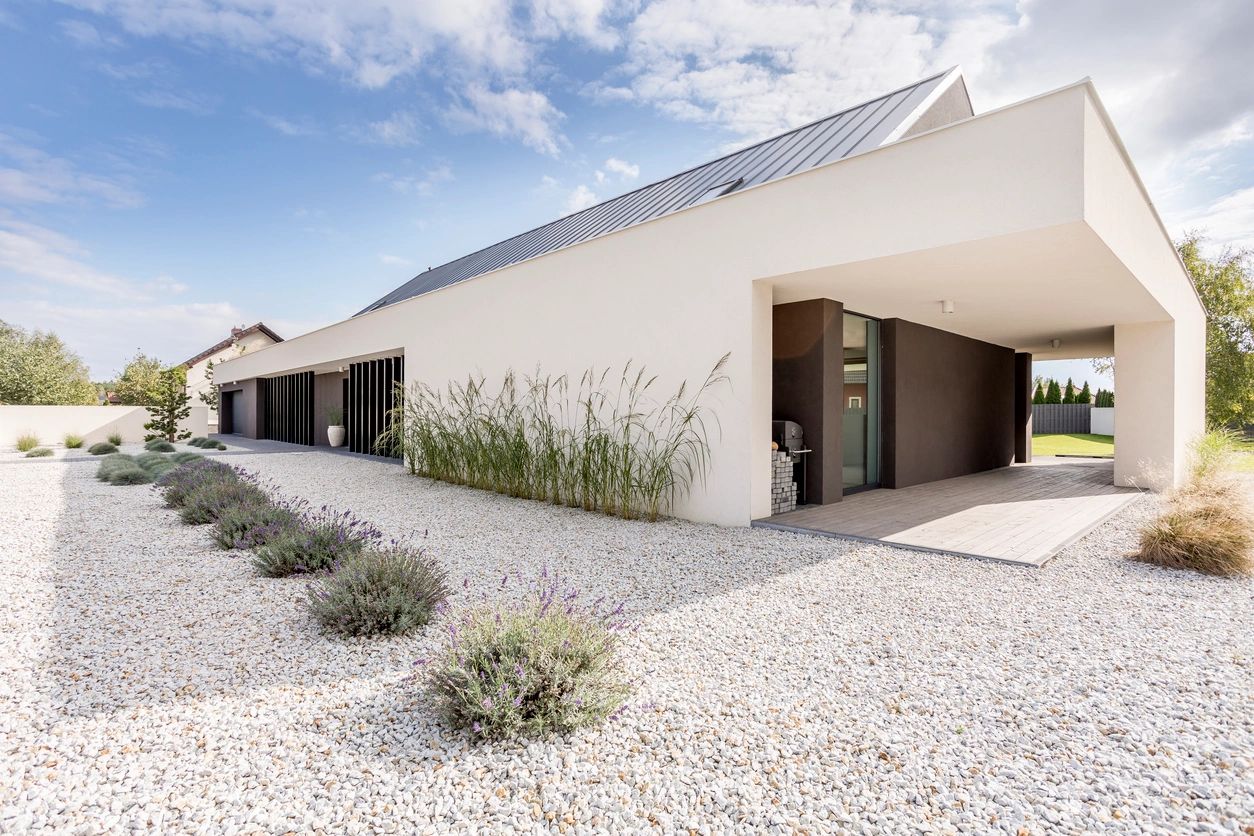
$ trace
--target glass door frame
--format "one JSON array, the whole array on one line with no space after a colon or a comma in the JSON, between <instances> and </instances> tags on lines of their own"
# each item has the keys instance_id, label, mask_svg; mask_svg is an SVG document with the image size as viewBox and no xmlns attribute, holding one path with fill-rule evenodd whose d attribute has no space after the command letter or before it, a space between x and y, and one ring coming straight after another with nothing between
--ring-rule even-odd
<instances>
[{"instance_id":1,"label":"glass door frame","mask_svg":"<svg viewBox=\"0 0 1254 836\"><path fill-rule=\"evenodd\" d=\"M844 308L843 313L876 323L875 368L875 379L876 418L874 430L876 435L875 452L875 474L881 478L883 437L882 432L883 415L882 402L882 319ZM850 487L842 487L842 497L880 488L882 479L878 478L874 481ZM867 410L869 415L871 398L870 355L872 347L868 339L868 362ZM842 344L841 408L843 421L844 406L847 401L844 391L843 350Z\"/></svg>"}]
</instances>

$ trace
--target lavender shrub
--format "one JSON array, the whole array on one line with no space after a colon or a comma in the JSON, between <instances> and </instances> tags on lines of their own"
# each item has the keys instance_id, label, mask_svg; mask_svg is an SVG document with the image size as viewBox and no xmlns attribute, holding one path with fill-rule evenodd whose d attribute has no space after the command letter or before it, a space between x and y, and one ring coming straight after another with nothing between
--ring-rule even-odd
<instances>
[{"instance_id":1,"label":"lavender shrub","mask_svg":"<svg viewBox=\"0 0 1254 836\"><path fill-rule=\"evenodd\" d=\"M558 578L548 578L546 573L521 604L483 604L450 623L444 648L430 666L429 682L441 713L449 723L482 739L503 739L561 734L602 721L622 708L632 690L620 657L620 636L628 626L622 615L622 605L608 609L602 599L583 605L578 590L564 589Z\"/></svg>"},{"instance_id":2,"label":"lavender shrub","mask_svg":"<svg viewBox=\"0 0 1254 836\"><path fill-rule=\"evenodd\" d=\"M171 508L181 508L190 494L206 484L229 481L237 481L241 474L228 465L221 462L202 458L196 461L188 462L165 474L156 483L156 487L161 491L166 505ZM102 469L104 464L115 457L109 456L102 463Z\"/></svg>"},{"instance_id":3,"label":"lavender shrub","mask_svg":"<svg viewBox=\"0 0 1254 836\"><path fill-rule=\"evenodd\" d=\"M212 538L221 549L254 549L276 537L278 533L298 524L303 507L300 503L265 499L259 502L249 502L225 509L216 519Z\"/></svg>"},{"instance_id":4,"label":"lavender shrub","mask_svg":"<svg viewBox=\"0 0 1254 836\"><path fill-rule=\"evenodd\" d=\"M284 577L294 574L319 572L330 568L340 562L357 555L366 547L377 545L382 539L381 533L373 526L348 512L336 512L323 505L318 511L304 512L296 523L280 530L257 549L252 563L259 574L266 577Z\"/></svg>"},{"instance_id":5,"label":"lavender shrub","mask_svg":"<svg viewBox=\"0 0 1254 836\"><path fill-rule=\"evenodd\" d=\"M448 595L444 570L420 549L393 542L387 546L367 548L355 557L350 557L310 584L307 600L308 611L325 629L349 636L384 634L402 634L426 625Z\"/></svg>"}]
</instances>

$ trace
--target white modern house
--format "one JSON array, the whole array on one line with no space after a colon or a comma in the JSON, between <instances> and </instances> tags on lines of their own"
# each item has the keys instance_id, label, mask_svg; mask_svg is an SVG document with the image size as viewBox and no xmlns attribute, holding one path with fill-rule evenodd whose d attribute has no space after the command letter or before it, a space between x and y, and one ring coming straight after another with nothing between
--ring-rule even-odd
<instances>
[{"instance_id":1,"label":"white modern house","mask_svg":"<svg viewBox=\"0 0 1254 836\"><path fill-rule=\"evenodd\" d=\"M263 323L259 322L250 326L231 329L231 334L226 338L185 361L182 365L186 370L186 392L191 397L193 405L202 405L202 395L210 391L214 381L210 368L216 369L219 364L248 352L281 342L284 339ZM217 432L219 428L217 404L209 404L209 433Z\"/></svg>"},{"instance_id":2,"label":"white modern house","mask_svg":"<svg viewBox=\"0 0 1254 836\"><path fill-rule=\"evenodd\" d=\"M496 379L506 370L577 373L636 361L658 375L661 389L702 380L716 360L729 351L728 382L709 404L719 419L708 478L674 510L680 517L740 526L771 514L773 420L792 420L805 435L808 502L825 505L866 487L900 488L1009 465L1030 458L1031 360L1115 356L1120 419L1113 480L1122 485L1161 486L1181 479L1189 441L1203 429L1204 310L1094 85L1088 79L993 111L974 114L961 73L955 68L424 272L347 320L222 362L214 373L222 388L223 431L306 444L325 444L323 406L343 404L354 444L364 450L378 431L392 380L421 381L439 387L477 372Z\"/></svg>"}]
</instances>

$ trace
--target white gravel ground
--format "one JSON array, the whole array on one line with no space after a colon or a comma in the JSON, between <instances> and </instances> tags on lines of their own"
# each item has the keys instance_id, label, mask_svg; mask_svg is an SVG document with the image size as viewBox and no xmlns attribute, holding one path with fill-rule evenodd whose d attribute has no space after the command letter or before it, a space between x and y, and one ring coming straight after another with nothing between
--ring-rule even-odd
<instances>
[{"instance_id":1,"label":"white gravel ground","mask_svg":"<svg viewBox=\"0 0 1254 836\"><path fill-rule=\"evenodd\" d=\"M1154 501L1142 500L1037 571L777 532L627 522L431 483L381 463L313 452L230 457L310 501L352 508L391 534L419 537L449 569L465 606L460 580L469 577L474 595L493 589L507 570L533 575L547 562L589 592L623 598L642 626L630 645L630 666L640 678L638 697L623 717L571 737L526 745L478 745L440 725L410 677L412 661L435 647L439 629L405 639L346 642L321 636L299 606L303 582L256 579L242 553L216 551L204 529L183 527L146 487L111 487L95 481L88 460L0 463L0 832L211 832L499 830L1001 832L1233 832L1254 824L1250 582L1220 580L1137 565L1120 558Z\"/></svg>"}]
</instances>

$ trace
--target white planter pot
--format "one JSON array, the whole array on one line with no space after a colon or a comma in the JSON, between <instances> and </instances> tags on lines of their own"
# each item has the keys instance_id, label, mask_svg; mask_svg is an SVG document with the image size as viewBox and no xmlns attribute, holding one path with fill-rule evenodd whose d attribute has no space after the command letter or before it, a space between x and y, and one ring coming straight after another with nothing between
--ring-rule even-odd
<instances>
[{"instance_id":1,"label":"white planter pot","mask_svg":"<svg viewBox=\"0 0 1254 836\"><path fill-rule=\"evenodd\" d=\"M327 427L327 434L328 442L331 447L342 447L346 438L346 428L341 425L333 425Z\"/></svg>"}]
</instances>

